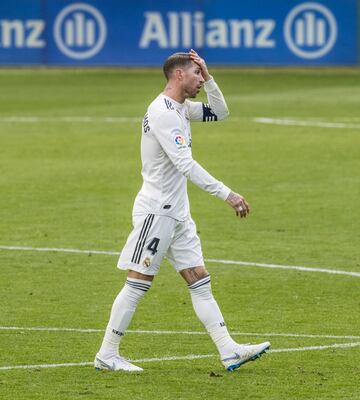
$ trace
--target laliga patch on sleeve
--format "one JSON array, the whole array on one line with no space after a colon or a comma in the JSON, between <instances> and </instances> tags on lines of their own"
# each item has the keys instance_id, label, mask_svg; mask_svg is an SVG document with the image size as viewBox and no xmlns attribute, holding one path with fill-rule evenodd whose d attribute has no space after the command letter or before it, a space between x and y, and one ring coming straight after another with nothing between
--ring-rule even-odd
<instances>
[{"instance_id":1,"label":"laliga patch on sleeve","mask_svg":"<svg viewBox=\"0 0 360 400\"><path fill-rule=\"evenodd\" d=\"M174 139L175 140L175 144L176 144L178 148L185 148L187 147L186 144L185 138L181 135L176 135Z\"/></svg>"}]
</instances>

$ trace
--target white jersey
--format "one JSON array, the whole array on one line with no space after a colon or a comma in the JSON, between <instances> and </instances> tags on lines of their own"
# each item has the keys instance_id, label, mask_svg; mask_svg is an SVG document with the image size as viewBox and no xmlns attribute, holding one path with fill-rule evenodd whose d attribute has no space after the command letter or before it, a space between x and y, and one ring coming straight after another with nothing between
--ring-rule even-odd
<instances>
[{"instance_id":1,"label":"white jersey","mask_svg":"<svg viewBox=\"0 0 360 400\"><path fill-rule=\"evenodd\" d=\"M181 104L163 94L161 94L151 103L143 120L141 146L141 152L143 184L135 200L133 211L133 215L150 214L169 216L182 222L189 217L190 213L187 189L187 179L209 193L218 197L223 200L227 199L230 189L212 176L192 158L190 121L214 121L223 119L229 115L225 100L215 81L212 79L204 83L204 88L207 94L209 104L186 100Z\"/></svg>"}]
</instances>

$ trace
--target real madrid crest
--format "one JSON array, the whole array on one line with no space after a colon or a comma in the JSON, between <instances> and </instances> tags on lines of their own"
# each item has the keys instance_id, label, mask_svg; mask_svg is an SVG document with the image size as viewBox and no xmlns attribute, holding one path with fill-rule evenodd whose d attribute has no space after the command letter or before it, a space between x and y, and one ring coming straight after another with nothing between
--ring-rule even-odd
<instances>
[{"instance_id":1,"label":"real madrid crest","mask_svg":"<svg viewBox=\"0 0 360 400\"><path fill-rule=\"evenodd\" d=\"M149 267L151 263L151 261L150 257L145 257L144 261L143 262L143 266L145 267Z\"/></svg>"}]
</instances>

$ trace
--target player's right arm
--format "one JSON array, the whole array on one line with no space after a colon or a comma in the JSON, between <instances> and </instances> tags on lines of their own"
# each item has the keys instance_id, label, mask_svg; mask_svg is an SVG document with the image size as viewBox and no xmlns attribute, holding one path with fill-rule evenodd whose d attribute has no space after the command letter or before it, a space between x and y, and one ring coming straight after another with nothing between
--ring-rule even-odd
<instances>
[{"instance_id":1,"label":"player's right arm","mask_svg":"<svg viewBox=\"0 0 360 400\"><path fill-rule=\"evenodd\" d=\"M207 95L208 103L196 102L187 100L188 111L190 120L207 122L223 120L229 116L229 110L223 95L220 89L213 78L209 73L205 60L198 55L192 48L189 54L191 59L200 67L202 75L204 79L204 89Z\"/></svg>"},{"instance_id":2,"label":"player's right arm","mask_svg":"<svg viewBox=\"0 0 360 400\"><path fill-rule=\"evenodd\" d=\"M205 191L225 201L235 210L237 215L244 218L249 212L249 207L244 198L240 195L231 191L232 190L208 173L205 169L192 158L191 150L181 130L181 120L176 111L172 110L159 114L155 119L152 131L162 148L179 172L196 185Z\"/></svg>"},{"instance_id":3,"label":"player's right arm","mask_svg":"<svg viewBox=\"0 0 360 400\"><path fill-rule=\"evenodd\" d=\"M204 89L207 95L208 103L197 102L188 100L186 100L186 104L187 103L190 120L195 121L209 122L213 122L223 120L228 117L229 111L226 102L222 93L215 80L211 77L212 78L204 83Z\"/></svg>"}]
</instances>

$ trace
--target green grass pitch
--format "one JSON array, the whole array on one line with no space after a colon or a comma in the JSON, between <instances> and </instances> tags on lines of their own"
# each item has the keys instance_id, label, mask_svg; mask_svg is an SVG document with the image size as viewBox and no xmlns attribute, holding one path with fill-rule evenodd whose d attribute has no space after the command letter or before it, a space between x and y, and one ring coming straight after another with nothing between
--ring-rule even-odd
<instances>
[{"instance_id":1,"label":"green grass pitch","mask_svg":"<svg viewBox=\"0 0 360 400\"><path fill-rule=\"evenodd\" d=\"M360 71L355 69L225 69L211 70L227 99L231 115L224 123L192 124L194 158L216 177L246 197L253 210L247 220L237 219L227 205L189 183L189 193L193 217L196 221L206 259L228 260L344 271L340 274L207 262L214 292L229 328L239 342L271 341L273 351L231 374L223 370L211 340L204 334L185 334L180 332L205 332L193 312L186 285L166 261L142 302L123 341L122 354L144 368L141 374L96 372L91 365L53 366L49 364L91 363L101 342L113 300L123 284L125 274L116 269L117 255L105 254L9 250L3 246L120 251L131 228L131 212L133 201L141 183L139 146L141 118L150 102L162 89L164 82L160 70L74 69L1 69L0 74L0 244L0 399L267 399L359 399L360 353L360 262L359 258L360 132ZM30 327L95 329L91 332L70 331L26 330ZM14 366L38 366L25 370ZM172 331L162 335L154 331ZM207 357L191 359L190 355Z\"/></svg>"}]
</instances>

